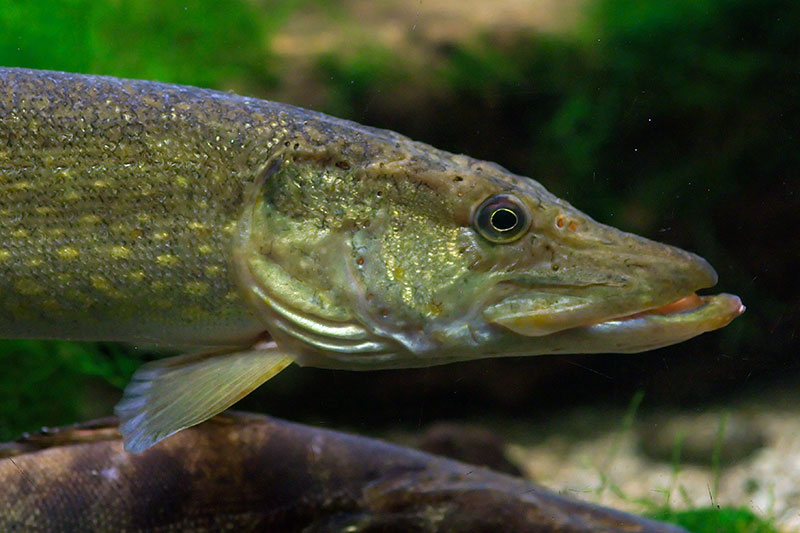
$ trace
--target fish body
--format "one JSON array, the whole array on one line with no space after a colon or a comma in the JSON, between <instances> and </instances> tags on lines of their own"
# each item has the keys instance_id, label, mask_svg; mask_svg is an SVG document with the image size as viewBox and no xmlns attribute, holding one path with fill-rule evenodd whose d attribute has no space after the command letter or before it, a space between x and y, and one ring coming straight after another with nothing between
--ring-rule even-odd
<instances>
[{"instance_id":1,"label":"fish body","mask_svg":"<svg viewBox=\"0 0 800 533\"><path fill-rule=\"evenodd\" d=\"M699 256L602 225L553 195L534 180L517 176L495 164L445 152L400 135L290 106L215 91L150 82L20 69L0 70L0 336L141 342L191 348L190 354L142 366L117 409L128 449L137 451L221 411L292 362L328 368L361 369L417 367L485 357L566 353L637 352L672 344L726 324L745 309L732 295L698 297L694 291L716 284L716 272Z\"/></svg>"}]
</instances>

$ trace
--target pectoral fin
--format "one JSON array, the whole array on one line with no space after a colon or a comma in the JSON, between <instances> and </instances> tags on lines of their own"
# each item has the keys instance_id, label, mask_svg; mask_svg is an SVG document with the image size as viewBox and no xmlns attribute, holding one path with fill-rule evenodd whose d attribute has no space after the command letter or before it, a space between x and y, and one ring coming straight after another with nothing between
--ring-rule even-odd
<instances>
[{"instance_id":1,"label":"pectoral fin","mask_svg":"<svg viewBox=\"0 0 800 533\"><path fill-rule=\"evenodd\" d=\"M139 368L126 388L122 399L114 410L120 419L120 432L123 436L126 450L135 453L143 451L165 438L183 429L197 424L219 413L227 408L288 366L294 360L272 343L266 343L242 351L209 353L179 356L148 363Z\"/></svg>"}]
</instances>

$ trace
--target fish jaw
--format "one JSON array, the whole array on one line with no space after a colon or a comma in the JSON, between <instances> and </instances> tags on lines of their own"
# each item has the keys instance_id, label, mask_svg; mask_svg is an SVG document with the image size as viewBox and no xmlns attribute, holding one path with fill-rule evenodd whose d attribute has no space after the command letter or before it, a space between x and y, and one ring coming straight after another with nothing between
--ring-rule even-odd
<instances>
[{"instance_id":1,"label":"fish jaw","mask_svg":"<svg viewBox=\"0 0 800 533\"><path fill-rule=\"evenodd\" d=\"M712 296L689 296L690 300L699 299L699 306L661 313L660 308L635 314L562 330L549 335L536 337L525 337L517 335L513 338L506 337L505 343L508 347L496 356L516 355L586 353L638 353L680 343L706 332L722 328L744 312L745 308L737 296L724 293Z\"/></svg>"},{"instance_id":2,"label":"fish jaw","mask_svg":"<svg viewBox=\"0 0 800 533\"><path fill-rule=\"evenodd\" d=\"M674 306L670 305L624 317L617 318L577 328L574 335L597 347L607 346L609 351L624 353L633 353L645 351L681 342L706 332L722 328L745 311L745 307L737 296L723 293L711 296L698 296L694 294L676 302ZM688 300L690 304L687 308L681 304L682 300Z\"/></svg>"}]
</instances>

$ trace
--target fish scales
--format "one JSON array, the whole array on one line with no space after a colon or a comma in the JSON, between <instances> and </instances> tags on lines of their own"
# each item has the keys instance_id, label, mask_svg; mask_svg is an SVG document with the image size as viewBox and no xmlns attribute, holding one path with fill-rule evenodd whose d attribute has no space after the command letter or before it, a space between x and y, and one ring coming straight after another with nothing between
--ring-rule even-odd
<instances>
[{"instance_id":1,"label":"fish scales","mask_svg":"<svg viewBox=\"0 0 800 533\"><path fill-rule=\"evenodd\" d=\"M281 108L262 106L263 122L254 124L247 100L207 98L200 89L191 91L97 77L66 77L55 81L52 75L6 70L0 76L0 211L0 269L0 335L7 337L31 336L93 340L105 337L116 340L149 341L158 330L180 342L219 342L219 337L240 340L243 332L257 332L256 319L245 309L228 273L229 244L245 183L252 178L251 168L270 156L267 144L259 141L288 134L278 123ZM210 327L215 338L202 339Z\"/></svg>"}]
</instances>

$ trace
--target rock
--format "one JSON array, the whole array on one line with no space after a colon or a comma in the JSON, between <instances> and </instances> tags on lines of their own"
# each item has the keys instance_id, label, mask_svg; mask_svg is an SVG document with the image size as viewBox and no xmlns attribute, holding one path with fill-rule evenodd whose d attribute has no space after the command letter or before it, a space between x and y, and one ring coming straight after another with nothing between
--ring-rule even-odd
<instances>
[{"instance_id":1,"label":"rock","mask_svg":"<svg viewBox=\"0 0 800 533\"><path fill-rule=\"evenodd\" d=\"M694 416L684 414L676 415L658 415L641 424L638 429L640 446L645 454L655 460L670 463L674 461L675 447L679 448L681 462L707 466L712 464L714 453L718 448L720 464L731 464L746 458L765 444L765 437L758 427L748 421L745 417L726 413L707 412Z\"/></svg>"},{"instance_id":2,"label":"rock","mask_svg":"<svg viewBox=\"0 0 800 533\"><path fill-rule=\"evenodd\" d=\"M229 413L178 433L139 455L126 453L113 419L28 436L0 448L0 531L96 532L107 531L168 531L395 532L583 532L650 532L679 533L684 529L563 497L518 478L372 439L295 424L263 416Z\"/></svg>"}]
</instances>

